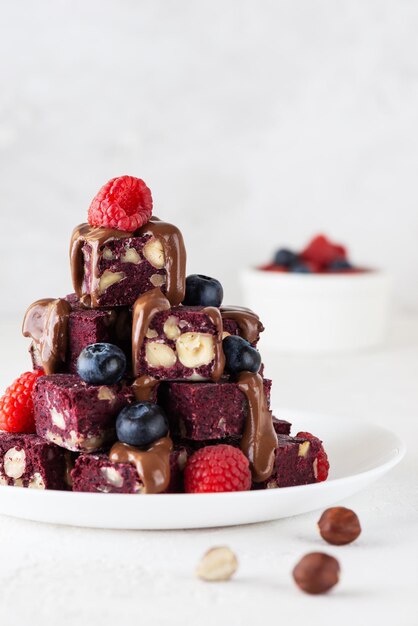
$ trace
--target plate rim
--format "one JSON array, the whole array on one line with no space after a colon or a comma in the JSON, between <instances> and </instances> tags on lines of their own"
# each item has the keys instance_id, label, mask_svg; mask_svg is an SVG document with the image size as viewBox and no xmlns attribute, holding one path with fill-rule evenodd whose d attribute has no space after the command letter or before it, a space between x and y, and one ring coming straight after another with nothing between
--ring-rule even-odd
<instances>
[{"instance_id":1,"label":"plate rim","mask_svg":"<svg viewBox=\"0 0 418 626\"><path fill-rule=\"evenodd\" d=\"M371 427L379 430L393 439L393 456L381 464L366 470L316 483L283 487L275 489L265 489L234 492L223 492L190 494L184 493L154 494L147 494L147 501L153 501L163 495L165 499L178 500L187 499L190 503L190 497L194 496L194 500L201 500L209 498L229 499L246 498L277 497L278 494L287 493L305 489L314 490L332 488L348 481L355 481L370 478L387 472L401 462L407 451L407 446L398 434L392 430L370 421L359 418L353 418L304 410L280 408L272 413L278 413L286 419L286 415L291 413L298 416L298 420L305 416L311 419L339 420L365 427ZM38 489L28 489L5 485L0 485L0 493L5 490L27 494L23 497L55 498L70 497L83 499L100 498L106 496L120 499L129 497L135 502L143 500L139 498L131 498L133 494L81 492L48 489L44 490ZM38 495L28 496L29 492Z\"/></svg>"}]
</instances>

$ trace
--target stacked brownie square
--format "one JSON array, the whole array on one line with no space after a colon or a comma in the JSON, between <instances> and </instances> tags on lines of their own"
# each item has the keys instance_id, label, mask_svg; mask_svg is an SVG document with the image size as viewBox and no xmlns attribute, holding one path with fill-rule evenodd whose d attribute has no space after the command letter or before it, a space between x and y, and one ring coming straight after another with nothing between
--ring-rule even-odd
<instances>
[{"instance_id":1,"label":"stacked brownie square","mask_svg":"<svg viewBox=\"0 0 418 626\"><path fill-rule=\"evenodd\" d=\"M163 493L184 491L183 472L189 458L197 451L210 446L227 445L241 450L248 460L254 489L280 487L311 483L317 480L318 456L323 453L321 442L311 435L290 437L290 423L273 417L270 408L271 381L263 378L263 367L256 348L263 326L255 313L239 307L222 307L221 298L210 296L215 280L195 275L186 279L186 253L181 233L176 226L151 218L133 231L122 230L108 225L83 224L74 230L71 243L71 268L75 293L58 299L39 300L29 307L24 319L23 333L32 340L30 350L34 370L42 370L32 393L36 433L0 434L0 484L39 488L109 493ZM122 412L142 406L155 408L167 419L168 431L145 446L135 446L119 437L117 424ZM80 369L80 355L96 344L109 344L123 351L128 364L121 378L112 384L84 379ZM231 365L241 347L247 355L248 368ZM196 284L200 287L204 283L200 297L196 295Z\"/></svg>"}]
</instances>

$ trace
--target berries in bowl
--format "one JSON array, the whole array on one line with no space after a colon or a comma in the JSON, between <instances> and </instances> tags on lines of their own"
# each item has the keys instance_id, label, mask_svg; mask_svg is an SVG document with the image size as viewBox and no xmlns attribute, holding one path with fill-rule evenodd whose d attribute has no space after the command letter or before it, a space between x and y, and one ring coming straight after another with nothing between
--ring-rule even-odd
<instances>
[{"instance_id":1,"label":"berries in bowl","mask_svg":"<svg viewBox=\"0 0 418 626\"><path fill-rule=\"evenodd\" d=\"M300 251L284 248L278 249L270 263L254 268L245 269L241 276L245 305L258 310L267 328L262 339L263 348L291 353L325 353L347 352L374 347L383 343L388 323L390 305L390 278L384 270L369 269L354 263L350 257L345 246L332 241L324 235L317 235Z\"/></svg>"},{"instance_id":2,"label":"berries in bowl","mask_svg":"<svg viewBox=\"0 0 418 626\"><path fill-rule=\"evenodd\" d=\"M348 257L346 246L333 242L324 235L321 234L314 237L306 246L302 251L296 251L285 248L278 249L274 255L272 262L257 268L264 271L304 274L310 274L361 273L369 270L355 266Z\"/></svg>"}]
</instances>

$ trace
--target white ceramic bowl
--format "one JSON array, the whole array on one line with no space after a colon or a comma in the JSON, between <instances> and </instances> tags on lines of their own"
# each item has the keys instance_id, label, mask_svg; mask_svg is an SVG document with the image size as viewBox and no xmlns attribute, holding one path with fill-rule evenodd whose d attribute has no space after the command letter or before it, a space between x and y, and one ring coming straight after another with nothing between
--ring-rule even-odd
<instances>
[{"instance_id":1,"label":"white ceramic bowl","mask_svg":"<svg viewBox=\"0 0 418 626\"><path fill-rule=\"evenodd\" d=\"M304 274L272 272L255 269L247 269L242 272L241 279L245 305L258 313L266 329L261 338L260 347L285 352L325 353L353 351L377 346L384 342L389 319L391 282L387 273L383 271L370 271L348 274Z\"/></svg>"}]
</instances>

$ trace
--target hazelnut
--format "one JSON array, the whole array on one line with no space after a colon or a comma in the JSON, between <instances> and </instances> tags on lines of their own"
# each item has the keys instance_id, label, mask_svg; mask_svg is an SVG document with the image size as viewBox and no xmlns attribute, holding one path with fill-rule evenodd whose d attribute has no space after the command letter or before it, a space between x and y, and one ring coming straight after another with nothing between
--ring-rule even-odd
<instances>
[{"instance_id":1,"label":"hazelnut","mask_svg":"<svg viewBox=\"0 0 418 626\"><path fill-rule=\"evenodd\" d=\"M155 287L162 287L166 282L166 277L165 275L157 274L153 274L150 278L149 280L151 284Z\"/></svg>"},{"instance_id":2,"label":"hazelnut","mask_svg":"<svg viewBox=\"0 0 418 626\"><path fill-rule=\"evenodd\" d=\"M158 332L153 329L148 328L146 332L146 337L150 339L158 337Z\"/></svg>"},{"instance_id":3,"label":"hazelnut","mask_svg":"<svg viewBox=\"0 0 418 626\"><path fill-rule=\"evenodd\" d=\"M154 238L150 238L144 246L143 251L143 255L148 262L156 269L162 269L165 264L165 258L164 249L161 240Z\"/></svg>"},{"instance_id":4,"label":"hazelnut","mask_svg":"<svg viewBox=\"0 0 418 626\"><path fill-rule=\"evenodd\" d=\"M180 335L176 342L176 348L179 360L184 367L195 368L207 365L212 362L215 357L214 340L212 335L201 333L187 332Z\"/></svg>"},{"instance_id":5,"label":"hazelnut","mask_svg":"<svg viewBox=\"0 0 418 626\"><path fill-rule=\"evenodd\" d=\"M321 594L327 592L338 583L339 579L340 569L339 562L333 557L327 554L318 552L307 554L298 562L293 571L293 577L298 587L303 591L310 594Z\"/></svg>"},{"instance_id":6,"label":"hazelnut","mask_svg":"<svg viewBox=\"0 0 418 626\"><path fill-rule=\"evenodd\" d=\"M105 386L100 386L98 392L98 400L101 400L113 402L116 398L115 394L109 387Z\"/></svg>"},{"instance_id":7,"label":"hazelnut","mask_svg":"<svg viewBox=\"0 0 418 626\"><path fill-rule=\"evenodd\" d=\"M168 339L173 340L177 339L181 333L179 327L177 326L178 322L178 318L172 315L167 318L164 324L163 330Z\"/></svg>"},{"instance_id":8,"label":"hazelnut","mask_svg":"<svg viewBox=\"0 0 418 626\"><path fill-rule=\"evenodd\" d=\"M138 264L141 262L141 258L139 254L135 248L127 248L121 257L121 261L124 263Z\"/></svg>"},{"instance_id":9,"label":"hazelnut","mask_svg":"<svg viewBox=\"0 0 418 626\"><path fill-rule=\"evenodd\" d=\"M47 429L44 435L45 439L59 446L75 452L84 451L89 452L97 449L101 447L105 440L105 435L89 436L85 437L76 433L76 431L72 430L70 431L69 436L64 437Z\"/></svg>"},{"instance_id":10,"label":"hazelnut","mask_svg":"<svg viewBox=\"0 0 418 626\"><path fill-rule=\"evenodd\" d=\"M300 457L306 457L307 453L308 454L310 447L310 443L309 441L305 441L301 444L299 444L298 455Z\"/></svg>"},{"instance_id":11,"label":"hazelnut","mask_svg":"<svg viewBox=\"0 0 418 626\"><path fill-rule=\"evenodd\" d=\"M23 449L19 450L15 447L8 449L4 456L4 473L9 477L15 479L19 479L24 474L26 467L26 455Z\"/></svg>"},{"instance_id":12,"label":"hazelnut","mask_svg":"<svg viewBox=\"0 0 418 626\"><path fill-rule=\"evenodd\" d=\"M39 489L43 490L46 488L45 485L44 481L40 473L36 472L35 472L30 479L29 483L28 484L28 488L35 489Z\"/></svg>"},{"instance_id":13,"label":"hazelnut","mask_svg":"<svg viewBox=\"0 0 418 626\"><path fill-rule=\"evenodd\" d=\"M106 246L103 250L103 258L108 261L110 261L115 260L115 256L112 251L108 248Z\"/></svg>"},{"instance_id":14,"label":"hazelnut","mask_svg":"<svg viewBox=\"0 0 418 626\"><path fill-rule=\"evenodd\" d=\"M117 488L123 487L124 480L122 476L119 471L112 467L105 467L100 469L101 473L108 484Z\"/></svg>"},{"instance_id":15,"label":"hazelnut","mask_svg":"<svg viewBox=\"0 0 418 626\"><path fill-rule=\"evenodd\" d=\"M145 356L146 360L151 367L160 367L169 368L174 366L177 360L175 352L167 345L162 343L154 342L148 342L146 345L146 349Z\"/></svg>"},{"instance_id":16,"label":"hazelnut","mask_svg":"<svg viewBox=\"0 0 418 626\"><path fill-rule=\"evenodd\" d=\"M55 408L56 407L52 407L50 410L50 415L52 424L56 426L58 428L62 430L66 429L66 424L65 419L62 413L58 412Z\"/></svg>"},{"instance_id":17,"label":"hazelnut","mask_svg":"<svg viewBox=\"0 0 418 626\"><path fill-rule=\"evenodd\" d=\"M177 461L177 465L181 472L182 471L183 471L185 467L187 461L188 455L186 450L182 450L179 454Z\"/></svg>"},{"instance_id":18,"label":"hazelnut","mask_svg":"<svg viewBox=\"0 0 418 626\"><path fill-rule=\"evenodd\" d=\"M229 580L237 570L238 564L237 558L230 548L222 546L223 547L215 547L206 552L198 565L196 571L196 575L203 580L212 582Z\"/></svg>"},{"instance_id":19,"label":"hazelnut","mask_svg":"<svg viewBox=\"0 0 418 626\"><path fill-rule=\"evenodd\" d=\"M120 282L125 278L125 274L122 272L113 272L109 270L105 270L102 275L99 282L99 291L100 295L103 295L109 287Z\"/></svg>"},{"instance_id":20,"label":"hazelnut","mask_svg":"<svg viewBox=\"0 0 418 626\"><path fill-rule=\"evenodd\" d=\"M322 538L329 543L333 545L344 545L352 542L357 539L361 532L361 527L358 517L354 511L344 507L333 507L324 511L319 520L318 527Z\"/></svg>"}]
</instances>

